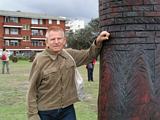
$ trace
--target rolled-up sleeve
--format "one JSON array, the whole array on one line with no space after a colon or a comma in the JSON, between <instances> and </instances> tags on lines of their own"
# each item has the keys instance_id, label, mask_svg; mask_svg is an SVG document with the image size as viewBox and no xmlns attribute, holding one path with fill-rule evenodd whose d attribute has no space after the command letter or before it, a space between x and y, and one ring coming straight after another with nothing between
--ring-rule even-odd
<instances>
[{"instance_id":1,"label":"rolled-up sleeve","mask_svg":"<svg viewBox=\"0 0 160 120\"><path fill-rule=\"evenodd\" d=\"M95 40L91 45L89 49L83 50L70 49L66 50L71 54L74 59L76 63L77 67L83 65L84 65L90 62L95 58L97 58L99 54L102 47L102 44L96 45L96 44Z\"/></svg>"}]
</instances>

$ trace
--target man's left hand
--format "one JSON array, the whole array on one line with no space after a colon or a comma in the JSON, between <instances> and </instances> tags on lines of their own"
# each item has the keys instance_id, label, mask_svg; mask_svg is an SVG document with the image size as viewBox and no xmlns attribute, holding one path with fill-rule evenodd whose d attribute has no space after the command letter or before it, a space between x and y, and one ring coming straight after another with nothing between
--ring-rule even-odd
<instances>
[{"instance_id":1,"label":"man's left hand","mask_svg":"<svg viewBox=\"0 0 160 120\"><path fill-rule=\"evenodd\" d=\"M106 31L102 31L98 36L96 40L96 44L100 44L101 42L109 39L110 33L109 33Z\"/></svg>"}]
</instances>

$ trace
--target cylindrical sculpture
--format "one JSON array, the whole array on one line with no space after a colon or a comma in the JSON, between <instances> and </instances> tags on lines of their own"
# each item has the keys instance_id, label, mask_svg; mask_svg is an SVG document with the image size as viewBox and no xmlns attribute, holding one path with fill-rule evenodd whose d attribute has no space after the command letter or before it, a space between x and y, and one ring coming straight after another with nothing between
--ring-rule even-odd
<instances>
[{"instance_id":1,"label":"cylindrical sculpture","mask_svg":"<svg viewBox=\"0 0 160 120\"><path fill-rule=\"evenodd\" d=\"M101 52L100 67L100 79L98 105L98 120L160 120L160 0L99 0L99 8L101 29L109 31L111 33L111 37L109 42L105 42L103 48Z\"/></svg>"}]
</instances>

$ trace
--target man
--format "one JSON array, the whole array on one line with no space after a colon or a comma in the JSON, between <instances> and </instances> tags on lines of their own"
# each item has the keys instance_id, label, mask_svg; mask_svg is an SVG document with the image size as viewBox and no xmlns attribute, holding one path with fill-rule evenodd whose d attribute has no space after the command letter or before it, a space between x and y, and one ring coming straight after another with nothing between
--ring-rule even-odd
<instances>
[{"instance_id":1,"label":"man","mask_svg":"<svg viewBox=\"0 0 160 120\"><path fill-rule=\"evenodd\" d=\"M2 59L1 57L2 61L2 74L6 73L5 72L5 66L6 68L7 74L9 74L9 54L8 49L7 51L4 47L2 53Z\"/></svg>"},{"instance_id":2,"label":"man","mask_svg":"<svg viewBox=\"0 0 160 120\"><path fill-rule=\"evenodd\" d=\"M74 78L75 76L75 71L74 67L76 62L77 67L88 63L98 56L101 46L102 41L107 40L109 36L109 33L105 31L101 32L100 34L88 50L76 50L72 49L62 50L65 46L66 42L66 40L63 29L53 26L48 29L46 35L46 48L43 52L38 54L34 60L33 63L29 78L30 82L29 88L27 96L28 108L28 119L31 120L76 120L76 117L74 108L73 104L78 101L78 99L75 82ZM66 53L66 51L72 56L75 61L75 63L74 62L70 56Z\"/></svg>"}]
</instances>

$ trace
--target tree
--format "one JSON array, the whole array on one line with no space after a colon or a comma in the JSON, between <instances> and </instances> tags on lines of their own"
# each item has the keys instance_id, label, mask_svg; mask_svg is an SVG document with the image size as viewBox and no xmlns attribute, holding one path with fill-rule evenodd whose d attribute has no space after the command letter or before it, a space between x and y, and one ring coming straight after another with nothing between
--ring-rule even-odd
<instances>
[{"instance_id":1,"label":"tree","mask_svg":"<svg viewBox=\"0 0 160 120\"><path fill-rule=\"evenodd\" d=\"M100 30L99 27L99 18L94 18L96 19L92 19L88 24L89 25L86 25L84 29L77 30L75 33L71 32L69 32L67 37L68 43L68 45L67 46L72 48L79 49L85 49L89 47L93 42L97 36Z\"/></svg>"}]
</instances>

